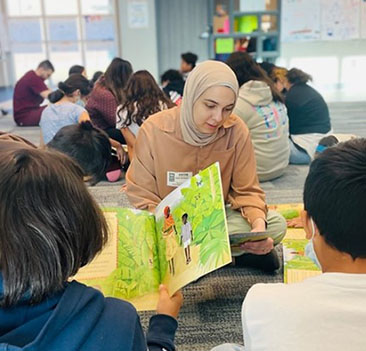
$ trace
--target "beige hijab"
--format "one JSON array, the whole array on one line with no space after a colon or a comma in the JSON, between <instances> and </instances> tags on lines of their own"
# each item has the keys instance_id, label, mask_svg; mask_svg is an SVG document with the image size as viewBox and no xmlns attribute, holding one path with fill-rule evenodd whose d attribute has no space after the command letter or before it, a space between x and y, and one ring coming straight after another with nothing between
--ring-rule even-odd
<instances>
[{"instance_id":1,"label":"beige hijab","mask_svg":"<svg viewBox=\"0 0 366 351\"><path fill-rule=\"evenodd\" d=\"M209 88L215 86L223 86L231 88L235 95L235 101L237 97L239 88L236 76L229 66L222 62L209 60L199 64L194 69L189 75L186 81L181 105L180 122L184 141L189 144L195 146L202 146L207 145L215 141L219 130L212 134L203 133L198 130L193 117L193 105L202 94Z\"/></svg>"}]
</instances>

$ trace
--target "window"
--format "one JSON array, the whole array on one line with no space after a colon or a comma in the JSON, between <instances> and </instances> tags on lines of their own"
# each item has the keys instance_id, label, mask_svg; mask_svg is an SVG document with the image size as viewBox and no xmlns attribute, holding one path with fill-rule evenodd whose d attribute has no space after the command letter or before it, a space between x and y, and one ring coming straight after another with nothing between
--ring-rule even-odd
<instances>
[{"instance_id":1,"label":"window","mask_svg":"<svg viewBox=\"0 0 366 351\"><path fill-rule=\"evenodd\" d=\"M104 71L114 56L118 55L117 41L114 8L115 0L7 0L6 5L10 43L13 54L16 81L28 70L35 68L39 62L45 59L49 59L55 67L55 72L51 78L53 86L67 78L69 68L73 65L80 64L85 66L90 78L96 70Z\"/></svg>"}]
</instances>

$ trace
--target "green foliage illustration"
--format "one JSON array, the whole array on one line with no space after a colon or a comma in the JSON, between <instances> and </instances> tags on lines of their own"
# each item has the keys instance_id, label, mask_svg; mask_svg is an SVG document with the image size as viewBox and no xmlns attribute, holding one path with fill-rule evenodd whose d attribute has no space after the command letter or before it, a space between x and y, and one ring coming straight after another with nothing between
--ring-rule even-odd
<instances>
[{"instance_id":1,"label":"green foliage illustration","mask_svg":"<svg viewBox=\"0 0 366 351\"><path fill-rule=\"evenodd\" d=\"M107 279L88 281L89 284L99 287L106 295L120 298L129 299L149 293L157 291L160 280L158 251L155 236L155 220L153 216L145 211L135 211L130 209L112 208L107 208L103 212L117 212L119 232L118 241L118 268L113 271Z\"/></svg>"},{"instance_id":2,"label":"green foliage illustration","mask_svg":"<svg viewBox=\"0 0 366 351\"><path fill-rule=\"evenodd\" d=\"M279 211L282 216L287 220L299 217L300 215L299 211L295 209L284 209L286 210Z\"/></svg>"},{"instance_id":3,"label":"green foliage illustration","mask_svg":"<svg viewBox=\"0 0 366 351\"><path fill-rule=\"evenodd\" d=\"M200 172L198 176L192 178L190 182L190 186L181 190L181 193L183 197L178 206L171 210L177 229L182 227L182 214L188 213L188 220L192 226L193 238L192 245L200 245L199 261L200 269L208 271L220 265L230 253L227 238L225 222L225 214L218 166L214 165ZM160 218L157 222L157 233L161 232L163 226L164 218Z\"/></svg>"},{"instance_id":4,"label":"green foliage illustration","mask_svg":"<svg viewBox=\"0 0 366 351\"><path fill-rule=\"evenodd\" d=\"M303 239L284 239L283 244L287 250L291 250L294 255L290 260L286 262L286 268L289 269L312 270L320 270L316 265L309 257L305 256L304 251L305 253L305 247L309 240Z\"/></svg>"}]
</instances>

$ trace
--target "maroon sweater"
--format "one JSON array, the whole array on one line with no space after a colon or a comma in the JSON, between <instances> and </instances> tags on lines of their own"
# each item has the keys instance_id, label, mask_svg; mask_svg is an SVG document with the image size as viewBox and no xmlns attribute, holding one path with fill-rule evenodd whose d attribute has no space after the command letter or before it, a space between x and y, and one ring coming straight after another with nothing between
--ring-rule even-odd
<instances>
[{"instance_id":1,"label":"maroon sweater","mask_svg":"<svg viewBox=\"0 0 366 351\"><path fill-rule=\"evenodd\" d=\"M117 103L116 99L110 90L97 83L94 88L89 98L85 107L89 114L92 121L95 126L99 128L104 130L116 127L116 117Z\"/></svg>"}]
</instances>

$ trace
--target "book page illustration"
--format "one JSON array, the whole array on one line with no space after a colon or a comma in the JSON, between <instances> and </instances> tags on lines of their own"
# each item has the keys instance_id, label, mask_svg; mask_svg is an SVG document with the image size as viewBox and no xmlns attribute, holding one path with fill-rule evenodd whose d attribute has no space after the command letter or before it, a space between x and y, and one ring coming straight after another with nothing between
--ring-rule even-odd
<instances>
[{"instance_id":1,"label":"book page illustration","mask_svg":"<svg viewBox=\"0 0 366 351\"><path fill-rule=\"evenodd\" d=\"M116 212L105 212L104 214L106 219L109 231L109 238L107 243L103 251L91 262L93 263L86 266L82 267L74 278L79 281L90 279L101 279L106 278L117 268L118 264L117 254L118 256L118 220Z\"/></svg>"},{"instance_id":2,"label":"book page illustration","mask_svg":"<svg viewBox=\"0 0 366 351\"><path fill-rule=\"evenodd\" d=\"M171 294L190 282L222 266L231 262L230 250L222 191L219 164L214 164L189 180L166 197L156 209L156 231L159 243L161 281L167 285Z\"/></svg>"},{"instance_id":3,"label":"book page illustration","mask_svg":"<svg viewBox=\"0 0 366 351\"><path fill-rule=\"evenodd\" d=\"M277 211L283 215L287 221L292 221L293 224L296 224L297 228L288 228L283 242L282 240L284 261L284 283L293 283L300 282L307 278L321 274L321 270L319 268L310 258L305 255L305 247L310 241L306 239L306 235L301 222L300 214L303 209L303 204L288 204L270 205L269 208Z\"/></svg>"},{"instance_id":4,"label":"book page illustration","mask_svg":"<svg viewBox=\"0 0 366 351\"><path fill-rule=\"evenodd\" d=\"M102 291L105 296L111 296L127 300L133 304L138 310L150 310L155 309L158 299L158 290L160 278L158 252L157 245L155 241L155 219L153 215L146 211L142 211L124 208L107 208L102 210L108 222L109 230L109 240L105 248L99 256L90 264L80 271L75 278ZM99 265L99 270L96 270L96 265L104 256L115 263L111 272L111 265L103 272L104 266ZM115 254L111 255L112 250ZM93 275L94 272L99 274Z\"/></svg>"}]
</instances>

